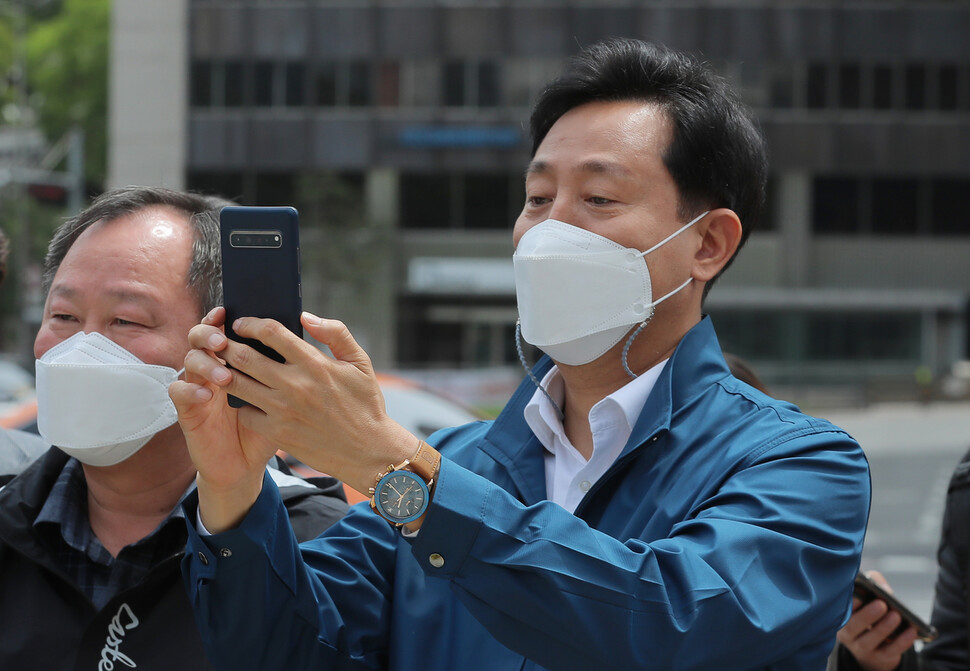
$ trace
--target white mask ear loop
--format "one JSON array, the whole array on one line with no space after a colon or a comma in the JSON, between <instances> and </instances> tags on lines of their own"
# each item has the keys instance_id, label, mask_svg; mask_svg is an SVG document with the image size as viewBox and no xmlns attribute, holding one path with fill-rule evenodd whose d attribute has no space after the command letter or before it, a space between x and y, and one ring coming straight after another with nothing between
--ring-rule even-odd
<instances>
[{"instance_id":1,"label":"white mask ear loop","mask_svg":"<svg viewBox=\"0 0 970 671\"><path fill-rule=\"evenodd\" d=\"M627 356L630 348L635 338L648 324L652 320L653 312L650 317L638 325L635 331L629 337L626 342L622 352L622 364L624 369L632 379L636 379L638 375L632 372L628 365ZM680 291L694 280L691 276L681 285L659 299L652 304L654 308L667 299Z\"/></svg>"},{"instance_id":2,"label":"white mask ear loop","mask_svg":"<svg viewBox=\"0 0 970 671\"><path fill-rule=\"evenodd\" d=\"M520 362L530 378L538 389L545 395L556 411L561 423L564 419L564 413L556 402L542 385L532 371L531 367L527 364L521 344L521 333L520 320L517 319L515 330L515 340L516 348Z\"/></svg>"},{"instance_id":3,"label":"white mask ear loop","mask_svg":"<svg viewBox=\"0 0 970 671\"><path fill-rule=\"evenodd\" d=\"M711 212L709 210L702 213L687 223L664 239L645 251L638 254L642 258L665 244L693 225L698 221Z\"/></svg>"}]
</instances>

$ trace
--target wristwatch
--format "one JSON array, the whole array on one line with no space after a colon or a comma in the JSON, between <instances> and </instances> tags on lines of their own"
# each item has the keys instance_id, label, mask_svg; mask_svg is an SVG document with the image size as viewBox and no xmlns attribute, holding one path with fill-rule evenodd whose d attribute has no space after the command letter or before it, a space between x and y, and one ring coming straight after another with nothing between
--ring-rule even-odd
<instances>
[{"instance_id":1,"label":"wristwatch","mask_svg":"<svg viewBox=\"0 0 970 671\"><path fill-rule=\"evenodd\" d=\"M417 453L397 466L389 465L387 470L378 474L375 486L369 490L372 495L370 505L379 515L395 526L400 526L418 519L425 513L430 504L435 480L440 463L440 454L423 441L419 441Z\"/></svg>"}]
</instances>

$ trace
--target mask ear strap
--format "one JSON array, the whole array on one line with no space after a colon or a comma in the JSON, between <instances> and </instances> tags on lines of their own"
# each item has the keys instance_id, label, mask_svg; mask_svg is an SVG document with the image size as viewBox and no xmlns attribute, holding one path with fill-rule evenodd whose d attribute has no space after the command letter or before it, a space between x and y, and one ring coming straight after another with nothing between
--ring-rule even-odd
<instances>
[{"instance_id":1,"label":"mask ear strap","mask_svg":"<svg viewBox=\"0 0 970 671\"><path fill-rule=\"evenodd\" d=\"M624 369L632 379L636 379L638 375L632 372L628 365L628 359L627 361L628 352L635 338L648 324L652 320L653 312L649 318L641 323L640 323L634 332L630 335L625 344L622 353L622 364ZM659 299L652 304L654 308L668 298L672 296L680 291L693 281L693 277L689 277L684 283Z\"/></svg>"},{"instance_id":2,"label":"mask ear strap","mask_svg":"<svg viewBox=\"0 0 970 671\"><path fill-rule=\"evenodd\" d=\"M564 419L564 415L558 404L541 384L526 361L521 343L521 331L520 320L517 320L515 330L515 342L518 355L521 364L532 381L535 385L546 397L556 411L561 423Z\"/></svg>"},{"instance_id":3,"label":"mask ear strap","mask_svg":"<svg viewBox=\"0 0 970 671\"><path fill-rule=\"evenodd\" d=\"M702 213L684 225L664 239L647 250L638 255L642 257L649 254L680 234L708 214L711 211L709 210Z\"/></svg>"}]
</instances>

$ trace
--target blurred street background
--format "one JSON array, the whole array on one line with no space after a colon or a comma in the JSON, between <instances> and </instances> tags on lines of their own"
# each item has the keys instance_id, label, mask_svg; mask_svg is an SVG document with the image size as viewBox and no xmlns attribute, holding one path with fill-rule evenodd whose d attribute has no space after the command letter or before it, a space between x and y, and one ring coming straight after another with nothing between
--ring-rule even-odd
<instances>
[{"instance_id":1,"label":"blurred street background","mask_svg":"<svg viewBox=\"0 0 970 671\"><path fill-rule=\"evenodd\" d=\"M875 492L863 567L880 569L917 612L928 616L935 571L934 556L947 479L970 442L970 44L970 4L964 0L445 0L164 0L0 0L0 226L11 240L8 277L0 292L0 415L29 411L32 395L32 343L41 315L40 267L53 227L102 191L131 183L215 192L246 205L293 205L300 209L304 307L345 321L405 402L400 413L422 431L463 413L413 401L415 384L484 414L495 414L520 376L513 336L516 316L509 230L524 200L522 171L529 157L529 104L568 54L609 35L638 37L692 52L711 62L755 110L769 143L768 215L707 301L723 347L751 362L773 393L844 426L860 440L870 458Z\"/></svg>"}]
</instances>

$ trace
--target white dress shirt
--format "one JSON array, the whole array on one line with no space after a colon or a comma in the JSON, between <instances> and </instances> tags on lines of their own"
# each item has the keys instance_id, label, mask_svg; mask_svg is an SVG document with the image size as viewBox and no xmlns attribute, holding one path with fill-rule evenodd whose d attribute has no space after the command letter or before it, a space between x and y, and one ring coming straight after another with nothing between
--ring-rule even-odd
<instances>
[{"instance_id":1,"label":"white dress shirt","mask_svg":"<svg viewBox=\"0 0 970 671\"><path fill-rule=\"evenodd\" d=\"M524 410L524 419L545 448L545 471L548 499L573 512L594 483L608 470L623 450L644 405L667 361L664 360L594 405L588 414L593 442L593 452L588 462L566 437L561 419L549 399L538 388ZM541 381L542 385L561 408L564 401L563 382L557 366L553 366Z\"/></svg>"}]
</instances>

